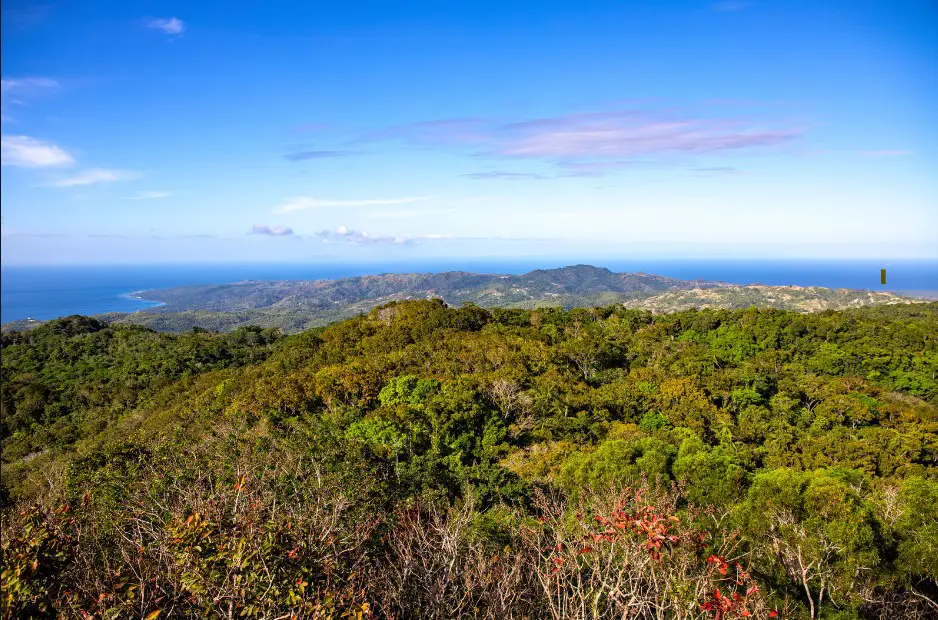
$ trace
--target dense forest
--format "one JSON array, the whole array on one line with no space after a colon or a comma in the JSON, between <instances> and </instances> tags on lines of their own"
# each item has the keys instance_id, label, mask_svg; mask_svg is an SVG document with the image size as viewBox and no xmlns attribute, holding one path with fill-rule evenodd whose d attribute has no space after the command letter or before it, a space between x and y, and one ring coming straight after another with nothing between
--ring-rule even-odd
<instances>
[{"instance_id":1,"label":"dense forest","mask_svg":"<svg viewBox=\"0 0 938 620\"><path fill-rule=\"evenodd\" d=\"M492 309L427 300L389 303L356 317L287 337L277 330L246 327L224 334L199 330L173 335L76 316L52 321L29 331L2 334L2 609L4 617L531 618L937 618L938 608L938 304L892 305L805 314L777 309L694 310L658 315L617 305L587 309Z\"/></svg>"}]
</instances>

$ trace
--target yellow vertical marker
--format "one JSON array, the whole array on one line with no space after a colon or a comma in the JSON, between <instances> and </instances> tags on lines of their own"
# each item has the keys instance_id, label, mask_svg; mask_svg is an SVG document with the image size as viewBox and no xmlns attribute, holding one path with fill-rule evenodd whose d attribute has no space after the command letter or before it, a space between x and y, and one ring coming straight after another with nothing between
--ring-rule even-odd
<instances>
[{"instance_id":1,"label":"yellow vertical marker","mask_svg":"<svg viewBox=\"0 0 938 620\"><path fill-rule=\"evenodd\" d=\"M882 286L883 285L885 285L887 281L886 278L886 269L881 269L880 277Z\"/></svg>"}]
</instances>

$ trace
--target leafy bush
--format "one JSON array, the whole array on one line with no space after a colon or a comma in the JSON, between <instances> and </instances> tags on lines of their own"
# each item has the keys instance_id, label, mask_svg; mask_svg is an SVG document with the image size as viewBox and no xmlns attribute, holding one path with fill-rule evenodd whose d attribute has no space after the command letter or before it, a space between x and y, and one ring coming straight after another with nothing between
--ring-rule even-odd
<instances>
[{"instance_id":1,"label":"leafy bush","mask_svg":"<svg viewBox=\"0 0 938 620\"><path fill-rule=\"evenodd\" d=\"M650 617L929 618L938 600L936 529L938 462L938 304L806 314L778 311L696 311L656 316L623 308L510 310L453 309L438 300L388 304L356 318L292 337L251 327L225 335L202 332L171 336L76 316L2 338L3 616L202 617L527 617Z\"/></svg>"}]
</instances>

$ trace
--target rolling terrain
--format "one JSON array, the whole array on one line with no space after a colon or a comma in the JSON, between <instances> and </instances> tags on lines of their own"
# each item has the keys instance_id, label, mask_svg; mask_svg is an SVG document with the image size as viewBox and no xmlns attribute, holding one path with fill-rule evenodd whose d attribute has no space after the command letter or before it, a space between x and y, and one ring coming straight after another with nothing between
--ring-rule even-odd
<instances>
[{"instance_id":1,"label":"rolling terrain","mask_svg":"<svg viewBox=\"0 0 938 620\"><path fill-rule=\"evenodd\" d=\"M655 313L615 305L590 309L449 307L438 299L387 303L363 315L294 335L257 327L172 334L80 316L51 320L31 330L2 334L0 514L2 617L157 617L558 618L565 617L930 619L938 592L938 340L938 303L897 304L808 313L774 309L710 309Z\"/></svg>"},{"instance_id":2,"label":"rolling terrain","mask_svg":"<svg viewBox=\"0 0 938 620\"><path fill-rule=\"evenodd\" d=\"M514 275L453 272L430 274L383 274L332 280L245 281L231 284L211 284L139 291L138 298L161 302L161 306L132 313L111 313L97 316L105 321L146 326L160 331L177 332L198 328L225 332L250 325L278 328L291 334L362 314L377 306L394 301L440 298L452 306L471 304L487 308L532 309L542 307L594 307L621 303L628 307L660 313L697 308L723 308L770 307L804 312L845 309L870 305L911 303L915 300L891 293L817 287L738 285L712 281L678 279L642 273L618 273L586 264ZM16 321L4 325L4 331L30 329L42 323L37 321Z\"/></svg>"},{"instance_id":3,"label":"rolling terrain","mask_svg":"<svg viewBox=\"0 0 938 620\"><path fill-rule=\"evenodd\" d=\"M915 300L888 292L878 292L850 289L834 289L819 287L749 285L745 286L729 286L705 289L701 288L666 292L639 299L628 300L623 303L627 308L648 310L654 313L662 313L693 309L713 308L718 309L746 308L751 306L810 312L828 310L839 310L873 305L915 303Z\"/></svg>"},{"instance_id":4,"label":"rolling terrain","mask_svg":"<svg viewBox=\"0 0 938 620\"><path fill-rule=\"evenodd\" d=\"M181 332L196 328L225 332L248 326L282 329L285 333L296 333L369 312L374 307L394 301L440 298L452 306L471 304L486 308L531 309L546 307L574 308L604 306L621 303L628 308L664 313L693 309L773 308L807 312L848 309L865 306L916 303L916 299L886 292L818 287L742 285L713 281L678 279L642 273L618 273L586 264L514 275L449 272L430 274L380 274L334 280L245 281L228 284L209 284L138 291L135 297L161 302L160 306L131 313L109 313L96 316L104 321L145 326L163 332ZM32 329L44 322L30 319L4 323L3 331Z\"/></svg>"}]
</instances>

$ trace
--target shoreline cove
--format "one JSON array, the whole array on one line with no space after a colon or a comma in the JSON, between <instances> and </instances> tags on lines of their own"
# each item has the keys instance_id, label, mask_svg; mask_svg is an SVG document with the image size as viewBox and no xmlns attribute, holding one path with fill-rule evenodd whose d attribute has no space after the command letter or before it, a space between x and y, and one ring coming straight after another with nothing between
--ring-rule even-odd
<instances>
[{"instance_id":1,"label":"shoreline cove","mask_svg":"<svg viewBox=\"0 0 938 620\"><path fill-rule=\"evenodd\" d=\"M491 260L361 264L289 264L175 265L68 267L3 267L2 272L2 312L0 324L28 318L40 321L73 314L94 315L115 312L130 313L149 310L167 304L142 296L146 291L195 285L222 284L251 281L304 280L331 280L385 273L438 273L450 271L517 275L540 269L549 269L585 262L576 260L550 259L536 260ZM846 288L929 298L938 297L938 260L900 261L815 261L793 260L767 261L703 260L593 260L586 263L618 272L654 274L680 279L718 281L739 285L759 283L770 286L818 286L834 289ZM879 285L881 264L889 264L890 280L888 287Z\"/></svg>"}]
</instances>

